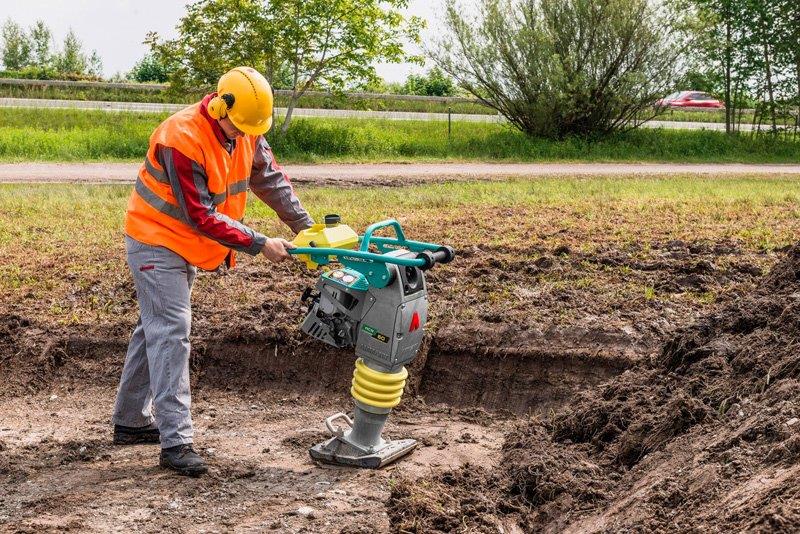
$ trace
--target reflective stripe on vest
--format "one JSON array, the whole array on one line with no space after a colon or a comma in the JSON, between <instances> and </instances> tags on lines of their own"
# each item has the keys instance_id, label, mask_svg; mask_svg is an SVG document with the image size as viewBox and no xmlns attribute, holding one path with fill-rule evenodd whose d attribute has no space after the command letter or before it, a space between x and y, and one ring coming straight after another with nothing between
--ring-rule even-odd
<instances>
[{"instance_id":1,"label":"reflective stripe on vest","mask_svg":"<svg viewBox=\"0 0 800 534\"><path fill-rule=\"evenodd\" d=\"M188 223L180 207L174 205L164 200L151 190L146 185L141 179L137 179L135 186L136 193L149 205L156 210L184 223Z\"/></svg>"},{"instance_id":2,"label":"reflective stripe on vest","mask_svg":"<svg viewBox=\"0 0 800 534\"><path fill-rule=\"evenodd\" d=\"M146 186L146 184L138 177L135 185L135 189L145 202L155 209L186 224L187 220L180 208L164 200ZM230 187L230 195L240 194L247 191L248 183L247 179L235 182ZM215 205L219 205L227 199L227 193L221 193L213 196L212 200Z\"/></svg>"},{"instance_id":3,"label":"reflective stripe on vest","mask_svg":"<svg viewBox=\"0 0 800 534\"><path fill-rule=\"evenodd\" d=\"M157 180L163 183L170 183L164 171L158 169L151 163L150 158L146 156L144 161L147 172Z\"/></svg>"},{"instance_id":4,"label":"reflective stripe on vest","mask_svg":"<svg viewBox=\"0 0 800 534\"><path fill-rule=\"evenodd\" d=\"M230 195L234 195L245 192L247 191L249 182L248 179L244 179L231 183L228 188L228 192Z\"/></svg>"},{"instance_id":5,"label":"reflective stripe on vest","mask_svg":"<svg viewBox=\"0 0 800 534\"><path fill-rule=\"evenodd\" d=\"M212 197L212 202L215 206L224 203L229 195L234 195L246 192L248 190L249 180L247 179L242 179L229 185L228 191L215 194ZM148 173L158 181L165 184L169 184L169 180L165 172L156 168L151 162L147 156L144 161L145 167Z\"/></svg>"},{"instance_id":6,"label":"reflective stripe on vest","mask_svg":"<svg viewBox=\"0 0 800 534\"><path fill-rule=\"evenodd\" d=\"M226 200L229 195L231 196L242 193L246 192L248 189L249 181L248 179L244 179L231 183L228 187L228 191L220 193L213 195L212 199L213 205L218 205L222 203Z\"/></svg>"}]
</instances>

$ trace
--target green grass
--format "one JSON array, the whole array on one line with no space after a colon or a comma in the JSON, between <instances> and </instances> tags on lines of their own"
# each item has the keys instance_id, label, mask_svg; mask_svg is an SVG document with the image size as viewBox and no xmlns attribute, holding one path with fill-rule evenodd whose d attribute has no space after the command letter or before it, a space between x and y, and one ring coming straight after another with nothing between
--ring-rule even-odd
<instances>
[{"instance_id":1,"label":"green grass","mask_svg":"<svg viewBox=\"0 0 800 534\"><path fill-rule=\"evenodd\" d=\"M536 232L543 232L552 223L577 235L626 241L662 233L681 239L735 238L765 249L795 239L800 219L800 178L716 178L679 175L654 178L626 177L548 178L495 182L452 182L396 188L350 188L298 186L298 193L310 213L318 220L326 213L339 212L347 223L359 229L383 218L398 217L403 224L430 226L447 241L503 244L520 247L534 239L527 215L537 214ZM104 246L120 235L126 203L132 187L128 185L0 184L0 252L35 250L57 251L67 242L91 255L95 246ZM287 233L271 209L250 195L247 219L269 233ZM464 213L471 213L469 220L464 220ZM466 235L464 225L472 229Z\"/></svg>"},{"instance_id":2,"label":"green grass","mask_svg":"<svg viewBox=\"0 0 800 534\"><path fill-rule=\"evenodd\" d=\"M317 221L326 213L339 212L345 222L360 232L371 222L391 217L399 220L409 238L449 244L466 253L461 260L436 271L448 283L454 307L464 293L487 296L466 309L453 309L460 319L498 313L512 321L529 321L532 315L565 322L575 317L576 310L567 306L555 316L547 308L531 307L526 291L581 293L580 298L596 307L594 313L616 313L632 303L668 302L678 310L715 298L715 293L671 293L655 287L651 272L607 266L590 260L597 251L626 250L643 262L660 261L664 243L677 239L692 242L718 243L738 250L731 258L723 254L714 261L721 273L742 263L768 268L776 256L766 252L796 241L800 231L800 178L788 178L671 176L667 177L545 178L499 182L463 182L393 188L349 188L296 186L297 193ZM130 320L132 289L124 261L123 220L131 185L0 184L0 304L45 322L91 326L118 324L123 315ZM263 259L241 255L240 276L200 276L198 298L205 301L204 314L224 303L224 314L246 313L271 298L294 307L295 294L312 280L297 263L277 268L265 264ZM587 257L578 265L570 265L570 258L563 258L563 269L521 276L522 269L562 244ZM247 211L247 223L270 236L292 237L269 208L251 196ZM491 256L490 272L511 274L510 279L469 275L470 257ZM264 276L248 277L253 272L271 273L264 287Z\"/></svg>"},{"instance_id":3,"label":"green grass","mask_svg":"<svg viewBox=\"0 0 800 534\"><path fill-rule=\"evenodd\" d=\"M296 119L285 138L269 138L280 159L286 162L392 162L449 161L587 161L597 162L626 161L785 163L800 161L800 143L746 135L727 136L720 132L642 129L595 142L580 138L573 138L557 141L527 137L506 125L459 122L453 124L451 140L447 136L447 124L442 122L336 119ZM150 133L167 114L131 113L113 113L95 111L23 109L0 109L0 161L75 161L140 160L146 152Z\"/></svg>"},{"instance_id":4,"label":"green grass","mask_svg":"<svg viewBox=\"0 0 800 534\"><path fill-rule=\"evenodd\" d=\"M666 110L654 120L687 122L702 122L725 123L725 110L703 111L695 111L675 110ZM743 114L742 123L748 123L752 121L753 113Z\"/></svg>"},{"instance_id":5,"label":"green grass","mask_svg":"<svg viewBox=\"0 0 800 534\"><path fill-rule=\"evenodd\" d=\"M193 103L205 96L205 92L177 93L166 91L127 89L23 86L0 85L0 97L103 101L167 103ZM302 96L296 107L318 109L339 109L444 113L450 108L453 113L474 114L496 114L493 110L476 103L455 103L447 104L439 102L397 100L390 97L377 98L356 98L343 95L337 96ZM274 104L279 107L287 107L289 100L287 96L277 95Z\"/></svg>"}]
</instances>

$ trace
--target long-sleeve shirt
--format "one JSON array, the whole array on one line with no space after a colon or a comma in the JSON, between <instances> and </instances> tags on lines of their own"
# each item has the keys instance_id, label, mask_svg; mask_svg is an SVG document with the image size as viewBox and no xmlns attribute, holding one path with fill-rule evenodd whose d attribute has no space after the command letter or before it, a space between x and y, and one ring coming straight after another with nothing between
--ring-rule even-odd
<instances>
[{"instance_id":1,"label":"long-sleeve shirt","mask_svg":"<svg viewBox=\"0 0 800 534\"><path fill-rule=\"evenodd\" d=\"M214 203L214 199L208 188L206 174L203 167L174 148L159 146L158 159L162 163L174 194L187 220L197 231L231 249L257 255L265 244L267 237L252 228L217 211ZM277 213L280 219L296 233L312 225L313 221L294 192L289 178L275 160L269 145L262 135L257 140L249 184L251 190ZM235 141L227 140L215 120L213 125L220 141L227 150L233 151Z\"/></svg>"},{"instance_id":2,"label":"long-sleeve shirt","mask_svg":"<svg viewBox=\"0 0 800 534\"><path fill-rule=\"evenodd\" d=\"M249 187L254 194L276 212L280 219L296 233L313 225L314 221L303 207L293 188L289 177L275 159L271 148L263 136L259 136L256 145L253 165L250 177Z\"/></svg>"}]
</instances>

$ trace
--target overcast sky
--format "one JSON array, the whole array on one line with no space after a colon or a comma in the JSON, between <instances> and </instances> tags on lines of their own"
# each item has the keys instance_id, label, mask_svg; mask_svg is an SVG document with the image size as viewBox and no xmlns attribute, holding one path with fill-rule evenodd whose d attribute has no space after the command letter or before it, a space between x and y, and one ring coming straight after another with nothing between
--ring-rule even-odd
<instances>
[{"instance_id":1,"label":"overcast sky","mask_svg":"<svg viewBox=\"0 0 800 534\"><path fill-rule=\"evenodd\" d=\"M103 60L104 74L110 76L118 72L127 72L148 50L142 43L147 31L156 31L167 37L174 36L176 23L184 12L185 0L33 0L13 1L3 0L0 16L4 21L7 17L27 27L39 19L44 20L54 33L55 40L59 45L70 26L82 41L86 50L96 49ZM435 14L441 12L441 0L411 0L407 12L429 20L429 32L435 25ZM405 65L379 65L378 73L389 81L402 81L411 71L419 71L420 67Z\"/></svg>"}]
</instances>

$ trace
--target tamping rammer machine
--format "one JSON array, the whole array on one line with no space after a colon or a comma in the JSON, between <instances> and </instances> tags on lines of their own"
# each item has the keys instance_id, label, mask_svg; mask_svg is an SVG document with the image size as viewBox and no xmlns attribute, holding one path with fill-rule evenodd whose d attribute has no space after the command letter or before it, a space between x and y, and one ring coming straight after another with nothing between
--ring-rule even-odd
<instances>
[{"instance_id":1,"label":"tamping rammer machine","mask_svg":"<svg viewBox=\"0 0 800 534\"><path fill-rule=\"evenodd\" d=\"M414 359L422 342L428 307L428 298L424 273L438 263L449 263L455 255L451 247L407 240L400 225L395 219L372 224L361 237L347 225L342 224L338 215L327 215L322 224L317 224L299 234L293 242L298 248L290 251L312 269L335 262L339 265L322 273L314 290L308 288L302 296L309 309L301 328L310 336L338 348L354 347L357 358L350 391L354 402L353 417L338 412L324 421L333 437L312 447L309 452L312 458L327 463L372 468L379 468L411 452L417 445L414 439L387 440L381 435L389 413L400 402L408 374L404 366ZM395 237L380 237L372 235L381 228L394 228ZM335 425L337 421L345 423L344 428Z\"/></svg>"}]
</instances>

